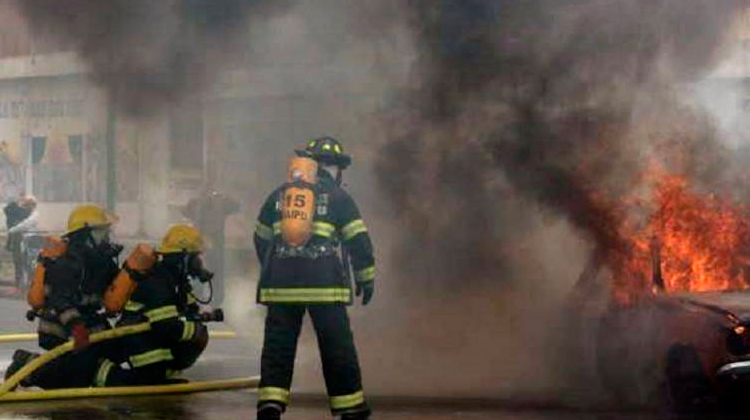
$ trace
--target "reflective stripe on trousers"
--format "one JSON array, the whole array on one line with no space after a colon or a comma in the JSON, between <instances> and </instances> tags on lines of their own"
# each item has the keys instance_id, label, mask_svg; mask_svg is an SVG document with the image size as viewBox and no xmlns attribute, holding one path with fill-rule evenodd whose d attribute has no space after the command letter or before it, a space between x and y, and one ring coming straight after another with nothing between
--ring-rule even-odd
<instances>
[{"instance_id":1,"label":"reflective stripe on trousers","mask_svg":"<svg viewBox=\"0 0 750 420\"><path fill-rule=\"evenodd\" d=\"M335 411L345 410L349 409L354 408L361 405L365 403L364 392L361 390L354 393L348 395L336 396L332 396L329 398L330 404L331 409Z\"/></svg>"},{"instance_id":2,"label":"reflective stripe on trousers","mask_svg":"<svg viewBox=\"0 0 750 420\"><path fill-rule=\"evenodd\" d=\"M100 365L97 371L94 384L95 387L105 387L106 385L107 379L111 370L115 365L114 363L109 360L104 360L100 361Z\"/></svg>"},{"instance_id":3,"label":"reflective stripe on trousers","mask_svg":"<svg viewBox=\"0 0 750 420\"><path fill-rule=\"evenodd\" d=\"M258 391L258 402L274 401L279 402L285 405L288 405L290 400L290 391L286 389L277 387L261 387Z\"/></svg>"},{"instance_id":4,"label":"reflective stripe on trousers","mask_svg":"<svg viewBox=\"0 0 750 420\"><path fill-rule=\"evenodd\" d=\"M161 349L157 349L136 355L130 356L129 360L132 367L137 368L164 361L169 361L173 360L173 356L170 349L165 348Z\"/></svg>"}]
</instances>

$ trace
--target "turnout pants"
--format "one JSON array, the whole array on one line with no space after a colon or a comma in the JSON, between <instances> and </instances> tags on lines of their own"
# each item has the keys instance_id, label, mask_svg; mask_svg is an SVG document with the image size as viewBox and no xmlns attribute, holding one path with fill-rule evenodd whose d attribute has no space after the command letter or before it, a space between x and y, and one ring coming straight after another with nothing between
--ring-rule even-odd
<instances>
[{"instance_id":1,"label":"turnout pants","mask_svg":"<svg viewBox=\"0 0 750 420\"><path fill-rule=\"evenodd\" d=\"M152 345L149 339L151 332L124 337L118 340L121 347L119 356L115 358L107 358L99 360L98 368L92 382L93 386L101 387L110 386L127 386L163 384L166 378L167 364L172 361L173 357L169 349ZM127 365L127 369L122 367Z\"/></svg>"},{"instance_id":2,"label":"turnout pants","mask_svg":"<svg viewBox=\"0 0 750 420\"><path fill-rule=\"evenodd\" d=\"M29 385L37 386L44 389L77 388L83 388L91 386L93 376L97 368L97 364L101 351L94 346L79 352L66 354L48 363L35 372L31 374L28 380Z\"/></svg>"},{"instance_id":3,"label":"turnout pants","mask_svg":"<svg viewBox=\"0 0 750 420\"><path fill-rule=\"evenodd\" d=\"M340 304L318 305L273 305L269 305L265 325L265 332L261 363L261 378L258 403L259 408L271 403L279 405L284 409L288 405L298 338L305 312L309 311L316 333L331 411L335 414L368 411L361 385L361 374L346 307Z\"/></svg>"},{"instance_id":4,"label":"turnout pants","mask_svg":"<svg viewBox=\"0 0 750 420\"><path fill-rule=\"evenodd\" d=\"M45 389L74 388L89 387L93 385L96 374L102 361L108 359L117 360L117 343L121 340L113 340L116 342L106 342L92 345L81 351L68 353L46 364L29 376L29 384ZM40 333L40 345L46 350L50 350L68 341L55 336Z\"/></svg>"},{"instance_id":5,"label":"turnout pants","mask_svg":"<svg viewBox=\"0 0 750 420\"><path fill-rule=\"evenodd\" d=\"M152 385L170 383L170 375L193 365L208 344L208 333L205 325L199 324L194 329L192 336L169 347L153 331L92 345L82 351L69 353L45 365L30 376L28 384L46 389L73 388L88 387ZM43 334L44 348L49 350L66 341Z\"/></svg>"},{"instance_id":6,"label":"turnout pants","mask_svg":"<svg viewBox=\"0 0 750 420\"><path fill-rule=\"evenodd\" d=\"M125 354L120 359L127 363L130 369L124 369L117 363L109 359L101 361L95 379L94 386L115 386L148 385L171 383L173 374L188 368L194 364L205 349L208 343L208 332L206 327L201 323L190 322L186 323L176 321L172 322L152 323L152 331L128 337L121 339Z\"/></svg>"},{"instance_id":7,"label":"turnout pants","mask_svg":"<svg viewBox=\"0 0 750 420\"><path fill-rule=\"evenodd\" d=\"M123 369L119 363L110 359L101 360L94 381L94 386L118 386L155 385L175 382L174 375L194 364L205 349L208 343L208 335L207 328L200 323L195 329L191 337L174 344L166 343L158 335L159 331L154 331L127 337L121 340L126 353L121 359L128 365L129 369Z\"/></svg>"}]
</instances>

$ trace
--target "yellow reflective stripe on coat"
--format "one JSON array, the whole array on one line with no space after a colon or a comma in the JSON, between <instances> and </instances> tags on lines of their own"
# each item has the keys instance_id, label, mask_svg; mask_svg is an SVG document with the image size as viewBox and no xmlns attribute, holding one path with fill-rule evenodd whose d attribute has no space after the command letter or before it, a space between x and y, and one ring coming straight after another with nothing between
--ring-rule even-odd
<instances>
[{"instance_id":1,"label":"yellow reflective stripe on coat","mask_svg":"<svg viewBox=\"0 0 750 420\"><path fill-rule=\"evenodd\" d=\"M143 314L148 318L150 322L158 322L167 319L180 316L175 304L162 307L158 308L147 311Z\"/></svg>"},{"instance_id":2,"label":"yellow reflective stripe on coat","mask_svg":"<svg viewBox=\"0 0 750 420\"><path fill-rule=\"evenodd\" d=\"M191 340L195 332L196 327L195 322L189 321L184 321L183 324L183 332L180 341L186 341Z\"/></svg>"},{"instance_id":3,"label":"yellow reflective stripe on coat","mask_svg":"<svg viewBox=\"0 0 750 420\"><path fill-rule=\"evenodd\" d=\"M173 360L173 356L170 349L164 348L153 350L137 355L131 356L129 359L132 367L136 368L164 361L169 361Z\"/></svg>"},{"instance_id":4,"label":"yellow reflective stripe on coat","mask_svg":"<svg viewBox=\"0 0 750 420\"><path fill-rule=\"evenodd\" d=\"M365 224L363 220L358 219L349 223L341 229L343 241L347 241L362 233L366 233L367 229Z\"/></svg>"},{"instance_id":5,"label":"yellow reflective stripe on coat","mask_svg":"<svg viewBox=\"0 0 750 420\"><path fill-rule=\"evenodd\" d=\"M362 404L365 402L364 394L362 390L361 390L352 394L340 396L334 396L330 397L330 403L331 409L336 410L340 410L344 409L353 408Z\"/></svg>"},{"instance_id":6,"label":"yellow reflective stripe on coat","mask_svg":"<svg viewBox=\"0 0 750 420\"><path fill-rule=\"evenodd\" d=\"M272 240L274 232L272 228L266 225L259 221L255 224L255 234L259 237L266 240Z\"/></svg>"},{"instance_id":7,"label":"yellow reflective stripe on coat","mask_svg":"<svg viewBox=\"0 0 750 420\"><path fill-rule=\"evenodd\" d=\"M289 403L290 397L290 391L286 389L282 388L274 387L261 387L258 391L258 401L275 401L280 402L286 405Z\"/></svg>"},{"instance_id":8,"label":"yellow reflective stripe on coat","mask_svg":"<svg viewBox=\"0 0 750 420\"><path fill-rule=\"evenodd\" d=\"M312 231L313 234L327 238L333 236L336 230L335 225L327 222L318 221L313 222Z\"/></svg>"},{"instance_id":9,"label":"yellow reflective stripe on coat","mask_svg":"<svg viewBox=\"0 0 750 420\"><path fill-rule=\"evenodd\" d=\"M114 363L110 361L105 359L101 363L97 371L95 379L94 386L98 387L102 387L106 386L106 382L108 377L111 370L115 365Z\"/></svg>"},{"instance_id":10,"label":"yellow reflective stripe on coat","mask_svg":"<svg viewBox=\"0 0 750 420\"><path fill-rule=\"evenodd\" d=\"M278 222L273 223L272 230L273 228L273 234L276 235L280 235L281 233L281 223L280 221Z\"/></svg>"},{"instance_id":11,"label":"yellow reflective stripe on coat","mask_svg":"<svg viewBox=\"0 0 750 420\"><path fill-rule=\"evenodd\" d=\"M297 303L326 303L349 302L351 293L349 288L338 287L334 288L264 288L260 290L260 302Z\"/></svg>"},{"instance_id":12,"label":"yellow reflective stripe on coat","mask_svg":"<svg viewBox=\"0 0 750 420\"><path fill-rule=\"evenodd\" d=\"M354 277L357 282L366 282L374 280L375 276L375 265L368 267L354 272Z\"/></svg>"},{"instance_id":13,"label":"yellow reflective stripe on coat","mask_svg":"<svg viewBox=\"0 0 750 420\"><path fill-rule=\"evenodd\" d=\"M143 304L129 300L126 304L124 308L125 311L137 312L141 310L146 306Z\"/></svg>"}]
</instances>

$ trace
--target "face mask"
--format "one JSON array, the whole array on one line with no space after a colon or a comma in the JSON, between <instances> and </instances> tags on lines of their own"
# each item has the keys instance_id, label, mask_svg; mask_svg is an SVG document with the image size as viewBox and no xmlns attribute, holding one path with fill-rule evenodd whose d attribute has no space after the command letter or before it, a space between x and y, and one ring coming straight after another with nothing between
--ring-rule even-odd
<instances>
[{"instance_id":1,"label":"face mask","mask_svg":"<svg viewBox=\"0 0 750 420\"><path fill-rule=\"evenodd\" d=\"M95 245L99 246L104 243L109 242L110 238L110 232L109 228L99 228L91 230L91 236L93 240Z\"/></svg>"},{"instance_id":2,"label":"face mask","mask_svg":"<svg viewBox=\"0 0 750 420\"><path fill-rule=\"evenodd\" d=\"M215 274L205 269L203 265L202 259L200 255L191 255L188 262L188 268L187 266L188 275L196 278L202 283L210 282Z\"/></svg>"},{"instance_id":3,"label":"face mask","mask_svg":"<svg viewBox=\"0 0 750 420\"><path fill-rule=\"evenodd\" d=\"M99 228L91 230L91 237L97 249L108 257L116 257L123 251L123 246L111 242L111 232L109 228Z\"/></svg>"}]
</instances>

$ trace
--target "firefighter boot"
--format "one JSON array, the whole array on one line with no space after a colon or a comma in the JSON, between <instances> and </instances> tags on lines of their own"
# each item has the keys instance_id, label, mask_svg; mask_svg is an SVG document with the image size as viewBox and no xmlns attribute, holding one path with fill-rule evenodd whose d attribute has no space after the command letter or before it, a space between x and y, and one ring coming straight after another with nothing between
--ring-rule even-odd
<instances>
[{"instance_id":1,"label":"firefighter boot","mask_svg":"<svg viewBox=\"0 0 750 420\"><path fill-rule=\"evenodd\" d=\"M257 416L257 420L280 420L283 408L277 404L271 403L266 403L258 407Z\"/></svg>"},{"instance_id":2,"label":"firefighter boot","mask_svg":"<svg viewBox=\"0 0 750 420\"><path fill-rule=\"evenodd\" d=\"M38 355L27 351L22 349L17 349L14 353L12 357L12 362L5 371L4 378L6 381L27 364L32 360L38 356ZM31 386L31 381L29 375L20 382L21 386L27 387Z\"/></svg>"},{"instance_id":3,"label":"firefighter boot","mask_svg":"<svg viewBox=\"0 0 750 420\"><path fill-rule=\"evenodd\" d=\"M368 420L371 414L371 410L369 408L365 408L358 411L342 413L340 419L343 420Z\"/></svg>"}]
</instances>

